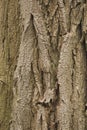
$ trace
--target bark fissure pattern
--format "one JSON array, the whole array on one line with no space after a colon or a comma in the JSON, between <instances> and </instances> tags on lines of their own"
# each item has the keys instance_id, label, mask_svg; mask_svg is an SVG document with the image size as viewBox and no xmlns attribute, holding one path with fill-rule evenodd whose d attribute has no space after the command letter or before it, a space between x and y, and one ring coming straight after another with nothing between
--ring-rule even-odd
<instances>
[{"instance_id":1,"label":"bark fissure pattern","mask_svg":"<svg viewBox=\"0 0 87 130\"><path fill-rule=\"evenodd\" d=\"M0 101L0 129L3 130L86 130L86 123L87 121L85 113L86 108L85 106L86 100L85 98L87 94L85 93L86 87L86 67L87 33L87 1L85 0L28 0L16 0L11 1L7 0L2 1L0 0L0 31L0 44L1 51L0 56L0 94L1 92ZM13 93L13 101L12 98L12 91Z\"/></svg>"}]
</instances>

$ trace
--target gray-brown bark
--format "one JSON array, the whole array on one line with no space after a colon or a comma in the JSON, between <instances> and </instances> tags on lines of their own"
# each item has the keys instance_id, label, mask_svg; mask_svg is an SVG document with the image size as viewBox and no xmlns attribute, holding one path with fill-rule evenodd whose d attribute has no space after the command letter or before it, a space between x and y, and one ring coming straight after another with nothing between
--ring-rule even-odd
<instances>
[{"instance_id":1,"label":"gray-brown bark","mask_svg":"<svg viewBox=\"0 0 87 130\"><path fill-rule=\"evenodd\" d=\"M0 46L1 50L0 57L0 74L1 72L0 81L1 79L0 88L1 95L0 98L0 130L63 130L86 130L86 112L85 108L86 100L86 58L87 26L87 1L83 0L71 0L67 1L59 0L21 0L20 1L16 0L11 1L7 0L2 1L0 0L0 19L1 17L0 26ZM13 100L12 97L12 91L13 93Z\"/></svg>"}]
</instances>

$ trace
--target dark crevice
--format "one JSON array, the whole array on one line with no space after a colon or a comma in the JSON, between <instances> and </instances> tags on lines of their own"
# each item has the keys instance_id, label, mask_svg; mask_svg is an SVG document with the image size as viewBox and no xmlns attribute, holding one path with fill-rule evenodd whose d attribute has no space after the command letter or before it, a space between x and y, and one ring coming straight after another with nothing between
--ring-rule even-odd
<instances>
[{"instance_id":1,"label":"dark crevice","mask_svg":"<svg viewBox=\"0 0 87 130\"><path fill-rule=\"evenodd\" d=\"M72 82L72 93L70 99L71 104L73 104L73 100L74 88L74 80L75 76L74 78L75 74L75 60L76 54L74 53L75 49L76 48L73 48L72 53L72 62L73 60L72 66L73 64L72 69L72 76L71 74ZM71 126L72 124L72 128L73 130L74 118L74 108L72 106L72 111L71 116L72 122Z\"/></svg>"},{"instance_id":2,"label":"dark crevice","mask_svg":"<svg viewBox=\"0 0 87 130\"><path fill-rule=\"evenodd\" d=\"M82 37L82 19L76 29L76 32L80 39L79 38L79 42Z\"/></svg>"}]
</instances>

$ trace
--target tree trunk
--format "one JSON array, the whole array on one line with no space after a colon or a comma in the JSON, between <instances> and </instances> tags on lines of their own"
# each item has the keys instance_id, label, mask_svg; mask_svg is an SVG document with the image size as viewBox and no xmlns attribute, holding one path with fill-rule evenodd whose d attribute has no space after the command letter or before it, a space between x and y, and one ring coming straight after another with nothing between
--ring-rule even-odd
<instances>
[{"instance_id":1,"label":"tree trunk","mask_svg":"<svg viewBox=\"0 0 87 130\"><path fill-rule=\"evenodd\" d=\"M87 58L86 60L87 32L87 1L85 0L28 0L4 0L0 0L0 51L1 49L0 58L0 130L87 130L87 108L86 101L87 103L86 72L86 66Z\"/></svg>"}]
</instances>

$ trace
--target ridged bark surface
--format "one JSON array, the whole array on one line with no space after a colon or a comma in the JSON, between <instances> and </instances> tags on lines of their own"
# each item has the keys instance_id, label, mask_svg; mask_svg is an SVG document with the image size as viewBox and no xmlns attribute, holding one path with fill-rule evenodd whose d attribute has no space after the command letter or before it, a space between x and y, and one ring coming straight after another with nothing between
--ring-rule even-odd
<instances>
[{"instance_id":1,"label":"ridged bark surface","mask_svg":"<svg viewBox=\"0 0 87 130\"><path fill-rule=\"evenodd\" d=\"M86 110L87 108L86 104L87 100L86 75L86 62L87 31L87 1L85 0L47 0L4 0L0 0L0 57L0 120L0 130L86 130L87 128Z\"/></svg>"}]
</instances>

